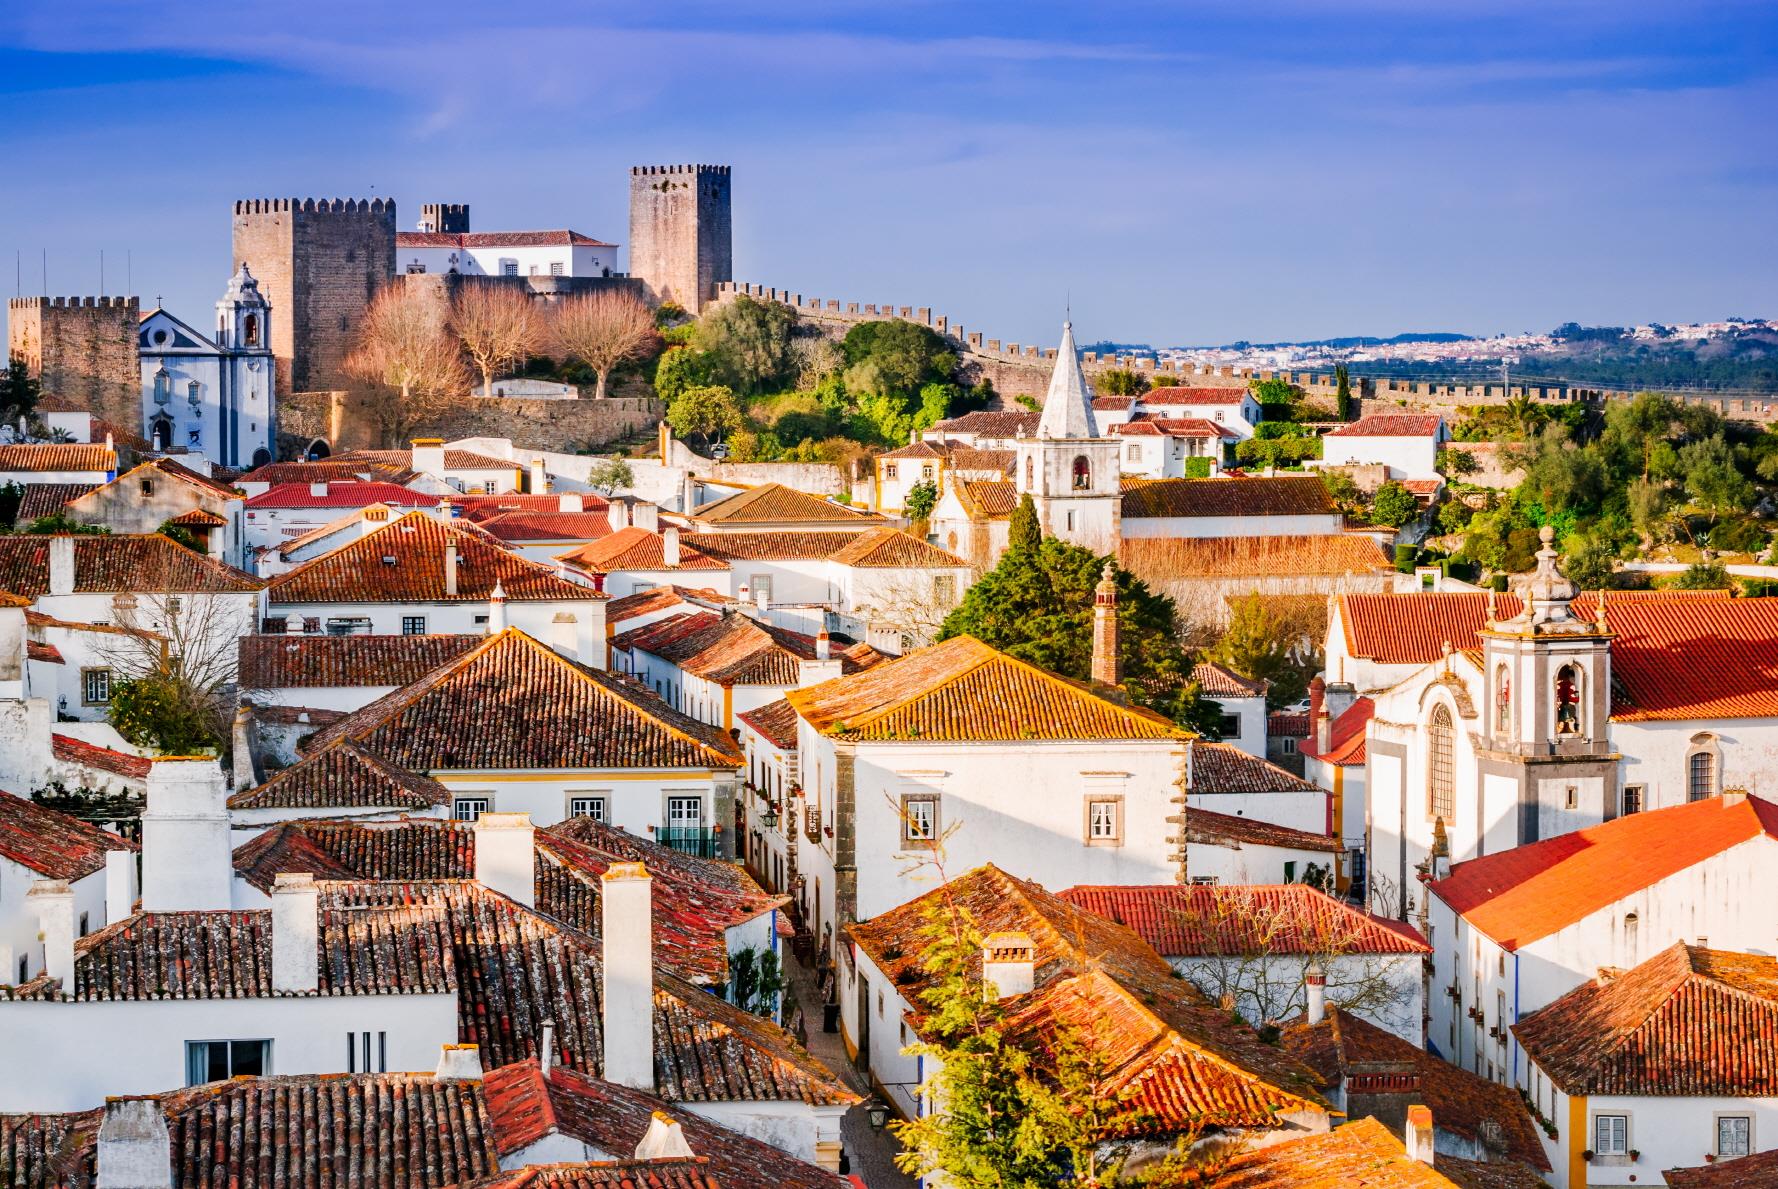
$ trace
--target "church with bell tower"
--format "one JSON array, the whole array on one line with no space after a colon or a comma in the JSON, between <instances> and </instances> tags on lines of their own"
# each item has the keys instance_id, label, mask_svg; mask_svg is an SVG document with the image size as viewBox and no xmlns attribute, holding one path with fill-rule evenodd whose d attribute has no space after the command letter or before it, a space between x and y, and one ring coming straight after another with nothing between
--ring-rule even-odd
<instances>
[{"instance_id":1,"label":"church with bell tower","mask_svg":"<svg viewBox=\"0 0 1778 1189\"><path fill-rule=\"evenodd\" d=\"M270 345L273 310L244 262L230 279L217 307L214 339L160 307L142 317L138 330L138 351L142 375L141 431L157 451L202 456L215 465L244 470L271 461L275 453L275 360Z\"/></svg>"},{"instance_id":2,"label":"church with bell tower","mask_svg":"<svg viewBox=\"0 0 1778 1189\"><path fill-rule=\"evenodd\" d=\"M1102 553L1115 553L1121 534L1121 500L1118 440L1100 433L1092 406L1093 394L1080 364L1071 323L1066 321L1035 435L1015 440L1015 495L1031 494L1044 533Z\"/></svg>"}]
</instances>

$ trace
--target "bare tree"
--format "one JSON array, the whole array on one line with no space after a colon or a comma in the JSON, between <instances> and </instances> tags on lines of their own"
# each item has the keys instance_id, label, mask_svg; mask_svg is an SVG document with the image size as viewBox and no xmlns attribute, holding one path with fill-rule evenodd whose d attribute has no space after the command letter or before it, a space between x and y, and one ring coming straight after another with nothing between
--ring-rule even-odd
<instances>
[{"instance_id":1,"label":"bare tree","mask_svg":"<svg viewBox=\"0 0 1778 1189\"><path fill-rule=\"evenodd\" d=\"M450 326L482 377L484 397L492 397L491 382L496 371L522 361L540 348L546 338L544 318L527 291L503 284L472 283L461 285L452 300L449 318Z\"/></svg>"},{"instance_id":2,"label":"bare tree","mask_svg":"<svg viewBox=\"0 0 1778 1189\"><path fill-rule=\"evenodd\" d=\"M945 619L960 601L959 584L954 577L946 584L941 577L902 569L861 591L855 605L855 613L865 621L870 631L893 633L901 638L903 652L934 642Z\"/></svg>"},{"instance_id":3,"label":"bare tree","mask_svg":"<svg viewBox=\"0 0 1778 1189\"><path fill-rule=\"evenodd\" d=\"M573 296L562 302L553 318L552 336L557 352L579 360L597 374L595 398L605 398L609 372L624 362L645 357L659 341L652 314L644 304L629 294L616 292L600 292Z\"/></svg>"},{"instance_id":4,"label":"bare tree","mask_svg":"<svg viewBox=\"0 0 1778 1189\"><path fill-rule=\"evenodd\" d=\"M416 287L397 283L382 288L366 311L359 330L357 346L344 363L348 373L372 386L365 405L380 424L385 440L400 441L411 428L426 422L462 399L469 382L459 346L449 328L446 311L435 296Z\"/></svg>"}]
</instances>

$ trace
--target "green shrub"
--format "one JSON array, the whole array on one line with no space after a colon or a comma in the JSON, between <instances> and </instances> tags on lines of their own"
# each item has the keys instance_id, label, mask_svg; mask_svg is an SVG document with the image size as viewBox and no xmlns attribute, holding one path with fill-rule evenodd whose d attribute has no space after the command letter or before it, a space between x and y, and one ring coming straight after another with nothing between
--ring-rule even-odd
<instances>
[{"instance_id":1,"label":"green shrub","mask_svg":"<svg viewBox=\"0 0 1778 1189\"><path fill-rule=\"evenodd\" d=\"M1185 477L1198 479L1211 477L1212 461L1208 456L1194 456L1186 459L1184 467Z\"/></svg>"}]
</instances>

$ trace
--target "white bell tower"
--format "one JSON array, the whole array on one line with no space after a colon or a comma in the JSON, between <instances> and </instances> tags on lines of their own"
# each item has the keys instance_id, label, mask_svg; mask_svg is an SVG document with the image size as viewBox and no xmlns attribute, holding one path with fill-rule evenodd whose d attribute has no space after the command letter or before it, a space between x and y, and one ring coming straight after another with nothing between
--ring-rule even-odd
<instances>
[{"instance_id":1,"label":"white bell tower","mask_svg":"<svg viewBox=\"0 0 1778 1189\"><path fill-rule=\"evenodd\" d=\"M1032 495L1043 532L1101 553L1115 553L1121 534L1121 491L1117 440L1099 434L1092 406L1093 395L1079 363L1071 323L1066 321L1035 437L1016 441L1015 490Z\"/></svg>"},{"instance_id":2,"label":"white bell tower","mask_svg":"<svg viewBox=\"0 0 1778 1189\"><path fill-rule=\"evenodd\" d=\"M217 460L224 466L245 468L261 465L275 457L274 359L270 346L270 306L244 260L217 305L217 344L222 353L219 401L221 457Z\"/></svg>"}]
</instances>

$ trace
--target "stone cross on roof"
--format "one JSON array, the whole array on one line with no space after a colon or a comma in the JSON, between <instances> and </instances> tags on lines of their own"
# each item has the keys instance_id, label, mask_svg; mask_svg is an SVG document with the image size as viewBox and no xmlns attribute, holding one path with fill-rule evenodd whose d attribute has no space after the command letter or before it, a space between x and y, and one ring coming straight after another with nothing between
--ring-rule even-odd
<instances>
[{"instance_id":1,"label":"stone cross on roof","mask_svg":"<svg viewBox=\"0 0 1778 1189\"><path fill-rule=\"evenodd\" d=\"M1062 439L1091 439L1100 437L1092 408L1093 394L1082 371L1070 322L1065 322L1056 360L1043 406L1037 433L1039 438Z\"/></svg>"}]
</instances>

